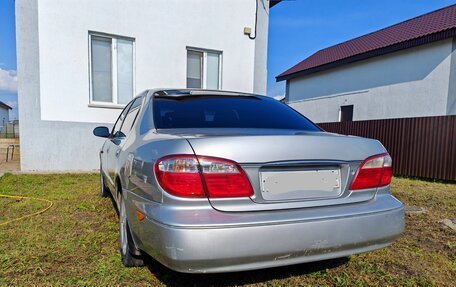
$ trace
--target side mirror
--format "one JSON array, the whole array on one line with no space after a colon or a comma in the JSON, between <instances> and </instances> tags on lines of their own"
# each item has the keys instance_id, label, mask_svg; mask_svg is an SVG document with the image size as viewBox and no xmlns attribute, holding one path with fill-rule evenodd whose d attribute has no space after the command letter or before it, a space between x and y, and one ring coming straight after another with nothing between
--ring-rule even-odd
<instances>
[{"instance_id":1,"label":"side mirror","mask_svg":"<svg viewBox=\"0 0 456 287\"><path fill-rule=\"evenodd\" d=\"M110 136L110 132L108 128L103 126L98 126L100 127L97 127L93 130L93 134L98 137L107 138Z\"/></svg>"}]
</instances>

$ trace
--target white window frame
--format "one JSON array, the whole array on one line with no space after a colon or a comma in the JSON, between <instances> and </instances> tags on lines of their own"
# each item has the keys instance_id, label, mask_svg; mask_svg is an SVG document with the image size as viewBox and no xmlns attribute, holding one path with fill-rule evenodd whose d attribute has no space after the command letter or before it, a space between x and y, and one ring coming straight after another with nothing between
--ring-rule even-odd
<instances>
[{"instance_id":1,"label":"white window frame","mask_svg":"<svg viewBox=\"0 0 456 287\"><path fill-rule=\"evenodd\" d=\"M186 50L186 59L188 59L188 52L191 51L195 52L199 52L203 54L202 63L202 80L201 78L202 84L202 89L207 89L207 53L211 53L218 54L219 56L219 67L218 76L219 74L218 85L219 86L218 90L222 90L222 71L223 55L223 51L208 49L189 47L187 45ZM187 75L186 73L186 81L187 79L188 73ZM186 61L186 66L188 62L189 61Z\"/></svg>"},{"instance_id":2,"label":"white window frame","mask_svg":"<svg viewBox=\"0 0 456 287\"><path fill-rule=\"evenodd\" d=\"M135 96L136 64L136 47L135 39L130 37L120 36L115 35L89 31L88 43L89 53L89 106L94 107L99 107L116 108L123 109L130 101L125 104L118 104L117 83L117 40L125 40L132 41L133 49L133 80L132 100ZM111 102L102 102L93 100L92 65L92 36L101 37L111 39L111 70L112 100Z\"/></svg>"}]
</instances>

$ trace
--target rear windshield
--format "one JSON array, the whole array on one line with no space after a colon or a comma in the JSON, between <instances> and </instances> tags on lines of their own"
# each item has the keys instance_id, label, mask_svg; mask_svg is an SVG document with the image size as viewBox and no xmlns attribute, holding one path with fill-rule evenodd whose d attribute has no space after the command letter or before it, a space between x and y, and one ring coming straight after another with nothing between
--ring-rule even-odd
<instances>
[{"instance_id":1,"label":"rear windshield","mask_svg":"<svg viewBox=\"0 0 456 287\"><path fill-rule=\"evenodd\" d=\"M253 128L276 129L288 129L310 131L320 131L319 128L306 118L286 105L268 97L240 96L183 96L181 97L155 97L153 109L154 117L154 124L157 129L202 128Z\"/></svg>"}]
</instances>

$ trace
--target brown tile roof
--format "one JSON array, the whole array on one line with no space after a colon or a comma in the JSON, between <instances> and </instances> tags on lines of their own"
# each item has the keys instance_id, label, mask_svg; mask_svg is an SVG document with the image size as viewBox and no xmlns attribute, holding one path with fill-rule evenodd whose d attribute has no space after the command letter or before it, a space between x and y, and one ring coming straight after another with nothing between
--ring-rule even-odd
<instances>
[{"instance_id":1,"label":"brown tile roof","mask_svg":"<svg viewBox=\"0 0 456 287\"><path fill-rule=\"evenodd\" d=\"M456 36L456 4L455 4L411 19L339 44L320 50L291 68L276 77L277 81L280 81L346 64L352 62L369 58L400 50Z\"/></svg>"}]
</instances>

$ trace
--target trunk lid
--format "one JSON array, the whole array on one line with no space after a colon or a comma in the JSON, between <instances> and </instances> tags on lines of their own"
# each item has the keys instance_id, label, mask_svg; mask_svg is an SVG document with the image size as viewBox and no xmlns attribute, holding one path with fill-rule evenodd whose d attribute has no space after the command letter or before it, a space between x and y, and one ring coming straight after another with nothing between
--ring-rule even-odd
<instances>
[{"instance_id":1,"label":"trunk lid","mask_svg":"<svg viewBox=\"0 0 456 287\"><path fill-rule=\"evenodd\" d=\"M170 133L186 138L192 147L196 155L224 158L235 161L245 170L254 190L254 194L251 198L217 199L210 199L211 204L215 209L223 211L254 211L298 208L353 203L372 199L375 194L376 190L351 191L348 188L360 163L369 156L384 153L385 149L378 141L359 137L345 136L323 132L306 132L291 130L235 129L199 129L195 130L187 129L177 130L159 131L163 133Z\"/></svg>"}]
</instances>

